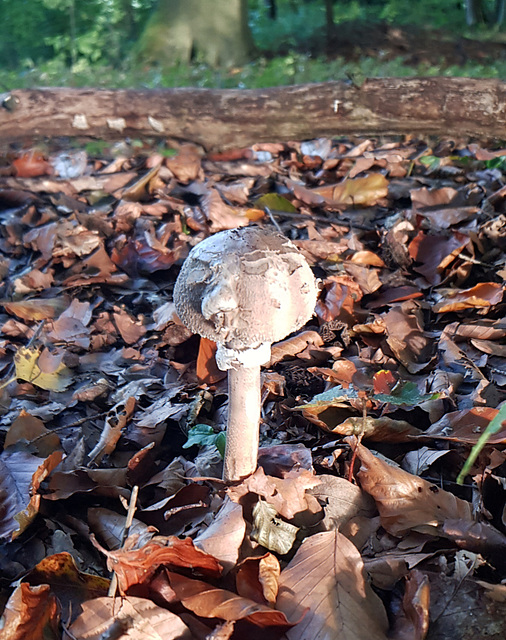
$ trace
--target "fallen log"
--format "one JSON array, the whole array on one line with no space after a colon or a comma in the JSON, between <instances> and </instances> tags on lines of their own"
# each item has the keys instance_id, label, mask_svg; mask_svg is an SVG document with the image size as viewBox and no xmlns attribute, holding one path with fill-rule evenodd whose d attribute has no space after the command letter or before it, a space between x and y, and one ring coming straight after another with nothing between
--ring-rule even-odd
<instances>
[{"instance_id":1,"label":"fallen log","mask_svg":"<svg viewBox=\"0 0 506 640\"><path fill-rule=\"evenodd\" d=\"M358 134L396 134L403 133L506 138L506 83L492 79L436 78L398 78L368 79L360 86L342 82L298 85L252 90L229 89L224 90L184 88L147 90L125 90L57 88L17 90L0 95L0 144L35 137L81 136L106 139L129 136L137 137L154 136L191 141L211 150L248 146L256 142L298 140L327 136Z\"/></svg>"}]
</instances>

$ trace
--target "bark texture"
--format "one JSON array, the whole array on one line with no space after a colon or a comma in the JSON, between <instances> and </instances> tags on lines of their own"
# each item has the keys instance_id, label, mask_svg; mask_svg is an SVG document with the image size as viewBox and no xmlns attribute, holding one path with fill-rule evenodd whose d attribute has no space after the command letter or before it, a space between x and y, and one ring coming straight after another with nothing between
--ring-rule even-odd
<instances>
[{"instance_id":1,"label":"bark texture","mask_svg":"<svg viewBox=\"0 0 506 640\"><path fill-rule=\"evenodd\" d=\"M244 64L250 57L253 47L253 41L248 23L247 0L180 0L159 0L157 7L148 22L138 44L137 53L141 59L169 65L177 62L188 63L194 58L203 60L213 66L228 66Z\"/></svg>"},{"instance_id":2,"label":"bark texture","mask_svg":"<svg viewBox=\"0 0 506 640\"><path fill-rule=\"evenodd\" d=\"M0 112L0 143L35 137L84 136L106 139L128 136L153 136L190 141L202 145L207 151L252 145L258 142L296 140L353 134L390 134L401 133L476 136L506 139L506 83L491 79L441 78L392 78L367 80L361 87L341 82L301 85L254 90L216 90L185 88L157 90L50 89L18 90L0 96L3 103Z\"/></svg>"}]
</instances>

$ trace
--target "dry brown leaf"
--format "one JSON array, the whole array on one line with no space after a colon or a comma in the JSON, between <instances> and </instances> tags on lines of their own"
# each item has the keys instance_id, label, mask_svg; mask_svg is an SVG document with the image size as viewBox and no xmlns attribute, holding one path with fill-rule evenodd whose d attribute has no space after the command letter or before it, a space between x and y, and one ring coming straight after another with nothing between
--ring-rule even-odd
<instances>
[{"instance_id":1,"label":"dry brown leaf","mask_svg":"<svg viewBox=\"0 0 506 640\"><path fill-rule=\"evenodd\" d=\"M1 635L4 640L46 640L60 640L61 634L59 627L59 611L56 599L51 593L49 585L43 585L32 587L25 583L21 583L12 594L7 602L3 616L3 625Z\"/></svg>"},{"instance_id":2,"label":"dry brown leaf","mask_svg":"<svg viewBox=\"0 0 506 640\"><path fill-rule=\"evenodd\" d=\"M196 366L196 374L200 383L205 384L212 385L226 377L226 373L218 368L215 357L216 355L217 346L215 342L205 337L201 337L200 340Z\"/></svg>"},{"instance_id":3,"label":"dry brown leaf","mask_svg":"<svg viewBox=\"0 0 506 640\"><path fill-rule=\"evenodd\" d=\"M421 310L415 301L407 301L385 313L381 318L386 328L388 345L394 354L410 373L416 373L427 366L434 348L434 342L425 334Z\"/></svg>"},{"instance_id":4,"label":"dry brown leaf","mask_svg":"<svg viewBox=\"0 0 506 640\"><path fill-rule=\"evenodd\" d=\"M306 490L319 485L319 479L310 471L303 469L291 472L283 479L265 475L263 470L260 466L256 471L237 486L229 487L228 494L233 501L238 502L248 493L254 493L264 498L266 502L272 505L280 515L291 520L297 513L314 508L314 502L308 503L308 496L306 496Z\"/></svg>"},{"instance_id":5,"label":"dry brown leaf","mask_svg":"<svg viewBox=\"0 0 506 640\"><path fill-rule=\"evenodd\" d=\"M485 283L480 283L469 289L450 291L443 297L443 300L432 307L434 312L439 313L452 312L475 308L487 309L501 302L504 290L502 286L496 283L490 282Z\"/></svg>"},{"instance_id":6,"label":"dry brown leaf","mask_svg":"<svg viewBox=\"0 0 506 640\"><path fill-rule=\"evenodd\" d=\"M274 606L277 596L279 587L280 565L278 559L272 553L267 553L262 556L244 559L238 567L236 577L236 588L239 595L259 603Z\"/></svg>"},{"instance_id":7,"label":"dry brown leaf","mask_svg":"<svg viewBox=\"0 0 506 640\"><path fill-rule=\"evenodd\" d=\"M212 231L219 231L249 225L249 219L243 215L242 210L227 205L223 200L219 192L215 189L209 188L202 200L201 206L212 226Z\"/></svg>"},{"instance_id":8,"label":"dry brown leaf","mask_svg":"<svg viewBox=\"0 0 506 640\"><path fill-rule=\"evenodd\" d=\"M346 479L326 474L318 475L321 484L309 491L324 506L325 516L322 524L326 530L338 530L342 532L347 523L357 516L371 518L377 514L376 505L369 495Z\"/></svg>"},{"instance_id":9,"label":"dry brown leaf","mask_svg":"<svg viewBox=\"0 0 506 640\"><path fill-rule=\"evenodd\" d=\"M422 230L409 244L409 254L413 260L420 264L413 269L423 275L430 284L440 284L442 277L441 275L444 270L471 242L469 237L456 232L449 236L426 235Z\"/></svg>"},{"instance_id":10,"label":"dry brown leaf","mask_svg":"<svg viewBox=\"0 0 506 640\"><path fill-rule=\"evenodd\" d=\"M272 345L271 350L271 359L268 366L272 366L285 359L285 358L294 357L302 353L305 349L315 347L317 348L323 346L323 341L319 333L311 330L303 331L287 339Z\"/></svg>"},{"instance_id":11,"label":"dry brown leaf","mask_svg":"<svg viewBox=\"0 0 506 640\"><path fill-rule=\"evenodd\" d=\"M338 319L349 324L355 324L355 304L359 302L363 296L363 292L356 282L350 276L331 276L324 281L322 293L316 304L315 311L318 316L323 322L327 322Z\"/></svg>"},{"instance_id":12,"label":"dry brown leaf","mask_svg":"<svg viewBox=\"0 0 506 640\"><path fill-rule=\"evenodd\" d=\"M436 438L471 444L476 444L490 422L497 415L498 410L491 407L472 407L474 408L453 412L447 413L437 422L433 423L429 429L425 431L425 435ZM500 444L506 442L506 424L497 432L489 435L488 444Z\"/></svg>"},{"instance_id":13,"label":"dry brown leaf","mask_svg":"<svg viewBox=\"0 0 506 640\"><path fill-rule=\"evenodd\" d=\"M444 535L443 526L446 520L460 520L473 522L471 505L463 500L427 481L388 464L374 455L362 445L358 444L355 438L350 438L349 442L356 451L361 464L360 470L357 474L361 487L375 499L381 518L381 524L392 535L401 536L412 530L436 536Z\"/></svg>"},{"instance_id":14,"label":"dry brown leaf","mask_svg":"<svg viewBox=\"0 0 506 640\"><path fill-rule=\"evenodd\" d=\"M300 616L292 618L293 622L282 612L240 596L230 591L212 586L200 580L194 580L172 572L166 571L170 584L177 597L185 607L199 616L207 618L217 618L229 621L245 620L261 628L270 627L279 627L287 629L295 625Z\"/></svg>"},{"instance_id":15,"label":"dry brown leaf","mask_svg":"<svg viewBox=\"0 0 506 640\"><path fill-rule=\"evenodd\" d=\"M430 585L427 576L418 570L412 570L406 578L405 591L402 603L402 609L395 619L394 629L389 637L393 640L424 640L428 632L429 626Z\"/></svg>"},{"instance_id":16,"label":"dry brown leaf","mask_svg":"<svg viewBox=\"0 0 506 640\"><path fill-rule=\"evenodd\" d=\"M192 640L193 636L180 617L146 599L130 596L122 597L119 607L117 599L110 597L95 598L81 604L81 612L69 629L69 634L65 634L65 640L73 640L77 637L81 640L103 640L107 639L122 640L184 640Z\"/></svg>"},{"instance_id":17,"label":"dry brown leaf","mask_svg":"<svg viewBox=\"0 0 506 640\"><path fill-rule=\"evenodd\" d=\"M23 409L11 425L5 437L4 448L11 446L22 440L25 440L34 444L40 456L45 457L49 455L55 450L60 448L60 439L57 434L50 430L46 429L42 420L29 414Z\"/></svg>"},{"instance_id":18,"label":"dry brown leaf","mask_svg":"<svg viewBox=\"0 0 506 640\"><path fill-rule=\"evenodd\" d=\"M359 265L366 266L370 266L382 268L386 266L382 258L375 253L371 251L367 250L361 250L353 253L350 258L350 262Z\"/></svg>"},{"instance_id":19,"label":"dry brown leaf","mask_svg":"<svg viewBox=\"0 0 506 640\"><path fill-rule=\"evenodd\" d=\"M121 309L112 314L116 325L124 341L128 345L136 344L135 343L146 334L146 327L141 320L132 318L125 310Z\"/></svg>"},{"instance_id":20,"label":"dry brown leaf","mask_svg":"<svg viewBox=\"0 0 506 640\"><path fill-rule=\"evenodd\" d=\"M202 177L201 168L201 158L197 147L192 144L183 144L180 148L177 156L165 159L165 164L170 170L178 181L185 184Z\"/></svg>"},{"instance_id":21,"label":"dry brown leaf","mask_svg":"<svg viewBox=\"0 0 506 640\"><path fill-rule=\"evenodd\" d=\"M26 301L4 302L2 304L7 312L16 316L26 321L38 321L46 319L52 319L56 317L67 308L67 304L64 298L48 298L44 299L38 298L34 298Z\"/></svg>"},{"instance_id":22,"label":"dry brown leaf","mask_svg":"<svg viewBox=\"0 0 506 640\"><path fill-rule=\"evenodd\" d=\"M239 555L240 548L244 539L246 528L246 523L243 516L241 506L226 498L223 504L211 523L206 529L202 529L194 540L195 546L206 553L211 555L218 560L225 572L229 571L236 565Z\"/></svg>"},{"instance_id":23,"label":"dry brown leaf","mask_svg":"<svg viewBox=\"0 0 506 640\"><path fill-rule=\"evenodd\" d=\"M107 551L95 542L93 543L106 555L109 569L115 572L118 577L118 585L121 592L125 593L131 586L148 583L160 565L165 565L171 567L180 567L184 569L195 570L204 575L218 577L222 571L222 567L214 557L196 548L190 538L180 539L173 536L167 537L157 536L137 550L132 548L136 543L139 536L130 536L125 543L124 548L114 551Z\"/></svg>"},{"instance_id":24,"label":"dry brown leaf","mask_svg":"<svg viewBox=\"0 0 506 640\"><path fill-rule=\"evenodd\" d=\"M106 455L110 455L114 450L122 433L133 414L136 406L136 401L134 397L128 397L125 402L121 402L112 407L107 417L101 434L99 440L88 456L90 462L99 462Z\"/></svg>"},{"instance_id":25,"label":"dry brown leaf","mask_svg":"<svg viewBox=\"0 0 506 640\"><path fill-rule=\"evenodd\" d=\"M291 618L305 614L301 622L286 633L287 640L307 640L311 638L326 638L334 640L386 640L388 622L382 602L369 585L366 578L362 560L356 547L341 534L335 531L316 534L305 539L295 556L281 574L277 607Z\"/></svg>"}]
</instances>

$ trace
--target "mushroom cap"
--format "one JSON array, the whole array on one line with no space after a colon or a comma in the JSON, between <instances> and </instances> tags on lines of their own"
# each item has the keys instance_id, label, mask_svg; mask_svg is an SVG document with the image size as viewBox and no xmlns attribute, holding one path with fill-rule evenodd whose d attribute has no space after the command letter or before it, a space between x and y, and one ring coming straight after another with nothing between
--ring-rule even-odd
<instances>
[{"instance_id":1,"label":"mushroom cap","mask_svg":"<svg viewBox=\"0 0 506 640\"><path fill-rule=\"evenodd\" d=\"M306 260L293 243L281 234L267 232L255 227L243 227L217 233L205 239L192 249L182 267L174 287L174 299L176 310L182 322L195 333L215 341L219 345L218 364L221 368L230 368L230 361L251 366L246 353L240 353L251 349L257 351L258 356L253 356L252 362L261 358L261 365L270 358L268 346L303 326L313 314L317 296L317 288L314 276Z\"/></svg>"}]
</instances>

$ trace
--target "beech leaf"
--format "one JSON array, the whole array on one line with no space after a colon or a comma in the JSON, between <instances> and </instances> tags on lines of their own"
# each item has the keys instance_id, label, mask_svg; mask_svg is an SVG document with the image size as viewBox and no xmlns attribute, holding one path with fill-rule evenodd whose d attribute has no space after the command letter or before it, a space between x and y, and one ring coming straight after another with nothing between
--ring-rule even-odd
<instances>
[{"instance_id":1,"label":"beech leaf","mask_svg":"<svg viewBox=\"0 0 506 640\"><path fill-rule=\"evenodd\" d=\"M356 547L350 541L337 531L329 531L306 538L290 563L281 573L280 584L277 607L289 617L306 614L300 623L286 633L288 640L307 640L311 638L325 638L331 640L385 640L388 623L385 610L381 601L368 584L361 557Z\"/></svg>"}]
</instances>

